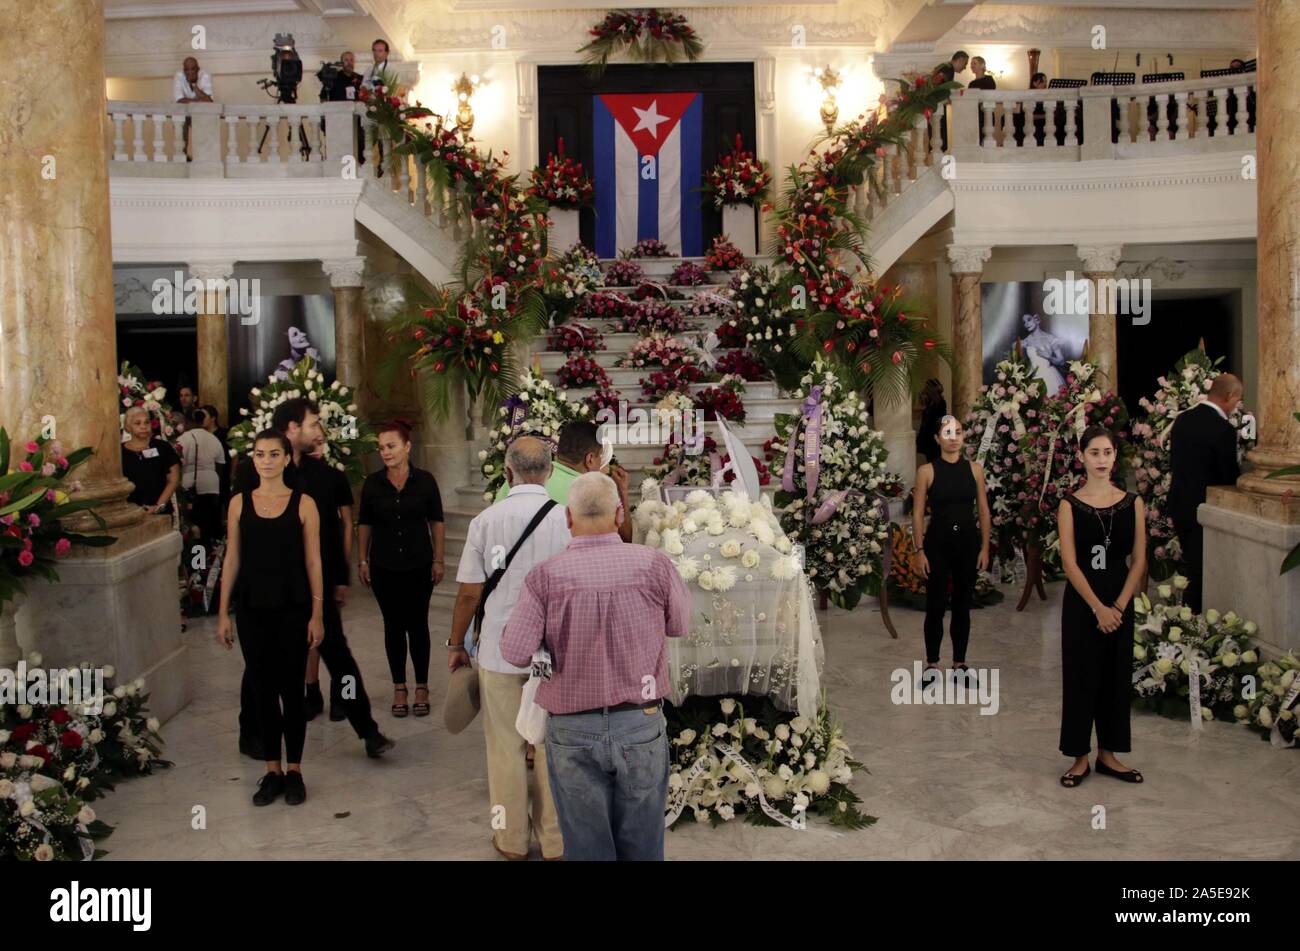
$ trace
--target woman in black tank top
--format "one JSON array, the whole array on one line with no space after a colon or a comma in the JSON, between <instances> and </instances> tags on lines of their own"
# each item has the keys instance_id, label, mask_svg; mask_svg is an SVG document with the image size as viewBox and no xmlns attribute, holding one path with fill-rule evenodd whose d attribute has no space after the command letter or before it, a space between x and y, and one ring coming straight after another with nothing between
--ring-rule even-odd
<instances>
[{"instance_id":1,"label":"woman in black tank top","mask_svg":"<svg viewBox=\"0 0 1300 951\"><path fill-rule=\"evenodd\" d=\"M1098 751L1095 771L1131 783L1142 783L1142 773L1124 766L1113 754L1131 751L1129 711L1131 705L1134 626L1133 598L1141 588L1146 571L1145 513L1142 499L1113 485L1111 476L1118 453L1116 438L1101 425L1087 428L1080 441L1080 452L1088 474L1086 483L1059 503L1058 518L1062 563L1069 582L1062 604L1062 662L1063 696L1059 751L1075 760L1059 782L1068 789L1078 786L1090 774L1089 755L1094 724Z\"/></svg>"},{"instance_id":2,"label":"woman in black tank top","mask_svg":"<svg viewBox=\"0 0 1300 951\"><path fill-rule=\"evenodd\" d=\"M260 480L258 487L235 496L229 504L228 546L224 564L217 639L228 651L234 640L229 613L232 596L236 601L241 633L240 644L258 701L262 738L268 770L253 798L255 805L267 805L283 793L288 804L301 804L306 795L300 767L307 725L303 684L308 649L323 640L323 579L319 539L319 515L312 498L286 486L282 475L293 454L287 439L280 432L265 430L255 438L252 460ZM282 741L288 772L281 769Z\"/></svg>"},{"instance_id":3,"label":"woman in black tank top","mask_svg":"<svg viewBox=\"0 0 1300 951\"><path fill-rule=\"evenodd\" d=\"M962 457L964 431L960 423L951 414L941 418L936 438L940 451L939 458L918 468L913 511L913 538L923 540L917 547L917 568L927 582L925 627L926 665L921 682L939 675L928 672L937 671L943 632L943 617L949 602L949 580L952 586L950 636L952 642L954 670L967 675L966 654L970 631L970 610L977 570L987 570L991 523L982 467ZM923 530L927 501L932 512L928 530Z\"/></svg>"}]
</instances>

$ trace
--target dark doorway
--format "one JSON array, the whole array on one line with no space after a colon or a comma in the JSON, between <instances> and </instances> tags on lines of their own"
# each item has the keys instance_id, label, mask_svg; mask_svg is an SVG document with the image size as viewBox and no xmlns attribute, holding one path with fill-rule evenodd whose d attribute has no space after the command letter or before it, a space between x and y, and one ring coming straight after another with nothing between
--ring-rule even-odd
<instances>
[{"instance_id":1,"label":"dark doorway","mask_svg":"<svg viewBox=\"0 0 1300 951\"><path fill-rule=\"evenodd\" d=\"M1240 375L1241 370L1234 329L1234 308L1231 293L1207 292L1207 296L1185 297L1158 297L1152 301L1151 322L1137 327L1128 316L1117 318L1117 351L1119 375L1119 395L1132 415L1140 413L1139 398L1152 396L1158 388L1157 378L1170 373L1177 360L1204 340L1206 353L1212 360L1223 356L1222 369Z\"/></svg>"},{"instance_id":2,"label":"dark doorway","mask_svg":"<svg viewBox=\"0 0 1300 951\"><path fill-rule=\"evenodd\" d=\"M703 94L701 169L707 172L724 153L731 151L738 133L747 149L755 151L754 63L699 63L668 65L613 65L596 79L582 66L541 66L538 72L539 164L543 164L548 153L555 151L559 137L564 139L566 154L576 156L590 175L594 165L593 120L593 96L606 93L699 92ZM705 249L721 231L721 213L700 193L703 210L703 236ZM585 245L595 248L595 215L593 209L583 209L580 216L580 238Z\"/></svg>"},{"instance_id":3,"label":"dark doorway","mask_svg":"<svg viewBox=\"0 0 1300 951\"><path fill-rule=\"evenodd\" d=\"M116 318L116 339L118 368L124 360L140 368L146 380L160 382L167 388L167 401L175 407L179 405L178 394L180 385L194 385L197 380L197 351L196 318L192 316L143 316L136 314L122 314Z\"/></svg>"}]
</instances>

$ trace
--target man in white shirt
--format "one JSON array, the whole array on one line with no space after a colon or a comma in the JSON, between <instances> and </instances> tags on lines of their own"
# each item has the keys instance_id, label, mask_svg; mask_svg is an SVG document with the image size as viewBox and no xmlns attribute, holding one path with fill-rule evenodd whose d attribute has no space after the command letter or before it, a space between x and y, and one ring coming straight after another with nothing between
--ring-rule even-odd
<instances>
[{"instance_id":1,"label":"man in white shirt","mask_svg":"<svg viewBox=\"0 0 1300 951\"><path fill-rule=\"evenodd\" d=\"M203 409L196 409L191 417L192 425L179 437L178 444L182 458L182 486L192 502L192 520L200 529L202 542L209 545L220 535L221 521L221 481L219 467L224 466L226 462L224 449L219 439L205 427L207 415Z\"/></svg>"},{"instance_id":2,"label":"man in white shirt","mask_svg":"<svg viewBox=\"0 0 1300 951\"><path fill-rule=\"evenodd\" d=\"M376 39L372 44L372 65L363 76L362 87L370 93L374 92L377 86L383 82L382 74L388 71L389 46L384 39ZM379 150L376 175L382 177L383 173L384 152L382 142L376 136L376 144ZM395 89L387 89L385 94L396 95ZM367 128L374 128L368 122ZM363 147L363 152L369 151Z\"/></svg>"},{"instance_id":3,"label":"man in white shirt","mask_svg":"<svg viewBox=\"0 0 1300 951\"><path fill-rule=\"evenodd\" d=\"M537 747L533 765L527 760L527 744L515 725L528 672L503 660L500 651L501 633L520 594L525 576L535 565L564 550L570 539L563 504L555 504L523 543L507 567L506 558L544 504L551 502L545 486L552 469L551 449L538 437L518 437L506 452L505 469L512 488L507 496L475 517L470 524L457 575L459 589L453 613L448 666L452 670L471 663L463 645L486 582L499 567L507 569L486 601L481 631L476 633L480 701L487 749L489 791L494 829L493 846L509 860L524 860L529 853L530 817L545 859L554 860L563 856L563 842L549 784L544 747Z\"/></svg>"},{"instance_id":4,"label":"man in white shirt","mask_svg":"<svg viewBox=\"0 0 1300 951\"><path fill-rule=\"evenodd\" d=\"M213 88L210 75L205 71L201 71L197 59L188 56L183 63L183 69L175 74L173 81L173 101L180 103L203 102L212 102Z\"/></svg>"}]
</instances>

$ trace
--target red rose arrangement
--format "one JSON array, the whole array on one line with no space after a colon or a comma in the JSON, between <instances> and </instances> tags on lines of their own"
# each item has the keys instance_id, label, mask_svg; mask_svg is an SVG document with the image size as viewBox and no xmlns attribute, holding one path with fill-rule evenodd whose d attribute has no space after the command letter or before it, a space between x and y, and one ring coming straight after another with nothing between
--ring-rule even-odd
<instances>
[{"instance_id":1,"label":"red rose arrangement","mask_svg":"<svg viewBox=\"0 0 1300 951\"><path fill-rule=\"evenodd\" d=\"M549 331L547 339L547 350L569 353L589 353L605 349L603 334L598 330L570 324L562 324Z\"/></svg>"},{"instance_id":2,"label":"red rose arrangement","mask_svg":"<svg viewBox=\"0 0 1300 951\"><path fill-rule=\"evenodd\" d=\"M718 163L706 173L702 190L712 195L715 206L719 208L729 204L758 205L764 200L771 184L771 175L765 164L757 160L753 152L744 149L741 136L737 134L734 149L721 157Z\"/></svg>"},{"instance_id":3,"label":"red rose arrangement","mask_svg":"<svg viewBox=\"0 0 1300 951\"><path fill-rule=\"evenodd\" d=\"M743 349L732 349L726 351L718 360L714 369L718 373L725 375L736 375L747 381L762 381L770 379L770 373L751 351Z\"/></svg>"},{"instance_id":4,"label":"red rose arrangement","mask_svg":"<svg viewBox=\"0 0 1300 951\"><path fill-rule=\"evenodd\" d=\"M650 376L640 380L643 399L654 403L673 392L688 393L691 384L704 381L706 373L695 363L681 365L671 369L652 372Z\"/></svg>"},{"instance_id":5,"label":"red rose arrangement","mask_svg":"<svg viewBox=\"0 0 1300 951\"><path fill-rule=\"evenodd\" d=\"M604 368L592 357L582 354L573 354L557 372L557 380L563 388L570 389L586 388L605 389L610 386L609 378Z\"/></svg>"},{"instance_id":6,"label":"red rose arrangement","mask_svg":"<svg viewBox=\"0 0 1300 951\"><path fill-rule=\"evenodd\" d=\"M714 240L705 258L707 264L710 270L718 271L737 270L744 268L747 262L740 250L723 235L718 235Z\"/></svg>"},{"instance_id":7,"label":"red rose arrangement","mask_svg":"<svg viewBox=\"0 0 1300 951\"><path fill-rule=\"evenodd\" d=\"M695 408L704 412L706 420L715 420L719 418L743 422L746 414L743 403L735 388L728 386L709 386L693 395Z\"/></svg>"},{"instance_id":8,"label":"red rose arrangement","mask_svg":"<svg viewBox=\"0 0 1300 951\"><path fill-rule=\"evenodd\" d=\"M594 184L584 173L582 164L564 155L564 142L562 136L557 142L557 152L549 154L544 168L535 167L532 171L528 193L552 207L564 209L578 209L590 205L594 192Z\"/></svg>"}]
</instances>

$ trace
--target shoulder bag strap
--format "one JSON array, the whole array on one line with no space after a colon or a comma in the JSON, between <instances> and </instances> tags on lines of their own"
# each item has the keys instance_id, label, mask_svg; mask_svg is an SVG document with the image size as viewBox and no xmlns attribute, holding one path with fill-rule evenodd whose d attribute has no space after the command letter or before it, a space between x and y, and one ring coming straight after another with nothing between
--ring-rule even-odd
<instances>
[{"instance_id":1,"label":"shoulder bag strap","mask_svg":"<svg viewBox=\"0 0 1300 951\"><path fill-rule=\"evenodd\" d=\"M497 587L521 546L557 504L553 499L548 499L535 514L518 540L507 555L504 564L493 571L484 584L475 613L475 630L481 632L487 599Z\"/></svg>"}]
</instances>

